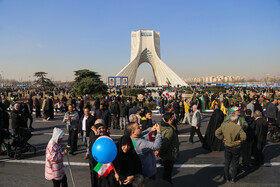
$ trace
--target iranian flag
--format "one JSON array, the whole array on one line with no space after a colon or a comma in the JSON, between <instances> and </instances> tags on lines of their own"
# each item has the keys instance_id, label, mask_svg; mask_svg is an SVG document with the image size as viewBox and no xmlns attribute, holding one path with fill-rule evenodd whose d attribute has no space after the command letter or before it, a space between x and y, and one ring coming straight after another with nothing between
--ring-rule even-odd
<instances>
[{"instance_id":1,"label":"iranian flag","mask_svg":"<svg viewBox=\"0 0 280 187\"><path fill-rule=\"evenodd\" d=\"M169 88L171 84L169 80L168 81L168 77L166 83L168 84Z\"/></svg>"},{"instance_id":2,"label":"iranian flag","mask_svg":"<svg viewBox=\"0 0 280 187\"><path fill-rule=\"evenodd\" d=\"M142 135L142 139L146 139L144 140L148 141L152 142L153 140L152 136L152 132L149 132L149 133L143 136Z\"/></svg>"},{"instance_id":3,"label":"iranian flag","mask_svg":"<svg viewBox=\"0 0 280 187\"><path fill-rule=\"evenodd\" d=\"M3 152L7 150L3 142L1 145L1 152Z\"/></svg>"},{"instance_id":4,"label":"iranian flag","mask_svg":"<svg viewBox=\"0 0 280 187\"><path fill-rule=\"evenodd\" d=\"M104 176L106 177L113 169L114 168L112 164L111 163L105 164L97 163L97 164L94 168L93 170L98 173L98 175L99 177Z\"/></svg>"}]
</instances>

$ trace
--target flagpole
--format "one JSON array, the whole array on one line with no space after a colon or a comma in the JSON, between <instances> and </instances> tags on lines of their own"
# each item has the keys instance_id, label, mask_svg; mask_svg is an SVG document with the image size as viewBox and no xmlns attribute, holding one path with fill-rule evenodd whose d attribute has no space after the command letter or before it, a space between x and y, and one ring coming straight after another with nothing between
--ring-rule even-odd
<instances>
[{"instance_id":1,"label":"flagpole","mask_svg":"<svg viewBox=\"0 0 280 187\"><path fill-rule=\"evenodd\" d=\"M115 168L115 167L111 161L111 165L113 166L113 171L114 169L115 174L119 175ZM119 179L119 183L122 184L122 183Z\"/></svg>"}]
</instances>

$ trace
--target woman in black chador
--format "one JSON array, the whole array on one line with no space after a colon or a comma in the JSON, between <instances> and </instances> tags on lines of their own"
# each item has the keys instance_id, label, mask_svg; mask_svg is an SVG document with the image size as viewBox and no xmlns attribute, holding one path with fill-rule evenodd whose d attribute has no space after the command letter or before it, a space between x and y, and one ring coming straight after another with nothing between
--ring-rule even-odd
<instances>
[{"instance_id":1,"label":"woman in black chador","mask_svg":"<svg viewBox=\"0 0 280 187\"><path fill-rule=\"evenodd\" d=\"M136 174L142 174L142 169L141 162L133 146L132 140L131 140L130 136L126 135L123 135L117 145L118 151L117 156L113 163L118 174L115 175L115 178L121 183L120 186L124 186L128 187L133 185L131 185L132 180Z\"/></svg>"},{"instance_id":2,"label":"woman in black chador","mask_svg":"<svg viewBox=\"0 0 280 187\"><path fill-rule=\"evenodd\" d=\"M217 129L220 127L224 120L224 113L219 109L218 105L215 105L215 109L211 117L208 125L207 128L204 139L203 148L204 148L210 151L220 151L222 143L222 141L216 138L215 133L216 129Z\"/></svg>"}]
</instances>

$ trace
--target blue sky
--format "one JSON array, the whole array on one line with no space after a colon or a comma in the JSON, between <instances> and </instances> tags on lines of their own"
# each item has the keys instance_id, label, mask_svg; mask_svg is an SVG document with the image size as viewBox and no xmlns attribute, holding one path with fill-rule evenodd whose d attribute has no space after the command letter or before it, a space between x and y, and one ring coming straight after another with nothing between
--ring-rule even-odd
<instances>
[{"instance_id":1,"label":"blue sky","mask_svg":"<svg viewBox=\"0 0 280 187\"><path fill-rule=\"evenodd\" d=\"M250 77L279 76L280 62L280 0L175 0L171 1L159 0L143 0L139 1L125 0L75 0L0 0L0 73L6 78L12 78L24 80L32 79L33 73L37 71L46 71L53 80L73 80L73 71L85 68L95 71L102 75L105 80L108 75L116 75L130 60L130 32L141 29L152 29L161 33L161 56L163 61L181 77L193 77L215 75L240 75ZM139 68L137 79L144 77L150 81L153 77L151 67L147 64L142 64Z\"/></svg>"}]
</instances>

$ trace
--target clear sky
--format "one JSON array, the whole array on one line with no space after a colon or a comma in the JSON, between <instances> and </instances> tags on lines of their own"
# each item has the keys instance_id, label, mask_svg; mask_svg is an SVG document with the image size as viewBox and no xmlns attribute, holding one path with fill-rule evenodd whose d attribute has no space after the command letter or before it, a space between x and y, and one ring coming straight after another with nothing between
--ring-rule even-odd
<instances>
[{"instance_id":1,"label":"clear sky","mask_svg":"<svg viewBox=\"0 0 280 187\"><path fill-rule=\"evenodd\" d=\"M280 0L142 0L138 1L126 0L0 0L0 73L6 78L12 78L24 80L31 79L35 71L44 71L49 73L49 77L55 80L73 80L74 70L86 68L95 71L102 75L105 80L108 75L115 75L130 61L130 32L141 29L152 29L161 33L161 56L163 61L181 77L193 77L215 75L238 75L250 77L279 76L280 64ZM144 64L139 67L137 79L144 77L148 80L152 80L152 69L148 64Z\"/></svg>"}]
</instances>

